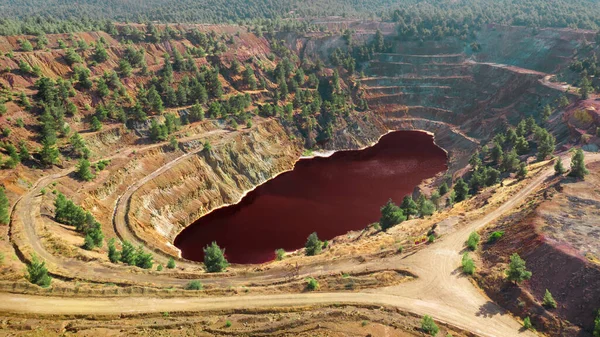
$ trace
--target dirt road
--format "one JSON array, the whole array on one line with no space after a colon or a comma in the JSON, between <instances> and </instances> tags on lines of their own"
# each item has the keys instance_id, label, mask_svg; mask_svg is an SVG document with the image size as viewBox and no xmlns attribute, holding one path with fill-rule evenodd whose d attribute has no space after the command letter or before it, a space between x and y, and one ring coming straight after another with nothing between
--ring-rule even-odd
<instances>
[{"instance_id":1,"label":"dirt road","mask_svg":"<svg viewBox=\"0 0 600 337\"><path fill-rule=\"evenodd\" d=\"M436 319L483 336L534 336L534 333L519 331L521 325L513 318L483 295L459 270L461 254L465 241L471 231L486 225L519 204L548 177L554 173L550 166L537 176L525 187L496 209L482 218L461 226L458 230L446 236L434 244L409 256L399 256L371 263L380 267L391 266L408 269L419 276L417 280L397 286L369 290L353 293L317 293L303 294L219 297L177 298L168 299L148 298L117 298L88 300L84 298L61 298L28 296L11 294L0 294L0 311L9 312L48 314L114 314L128 312L201 311L225 309L256 308L321 304L346 303L388 305L421 315L430 314Z\"/></svg>"}]
</instances>

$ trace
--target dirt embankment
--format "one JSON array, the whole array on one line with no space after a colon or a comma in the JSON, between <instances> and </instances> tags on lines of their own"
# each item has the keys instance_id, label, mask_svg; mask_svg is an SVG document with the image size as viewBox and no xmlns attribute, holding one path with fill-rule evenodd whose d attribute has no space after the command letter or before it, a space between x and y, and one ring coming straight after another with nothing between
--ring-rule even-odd
<instances>
[{"instance_id":1,"label":"dirt embankment","mask_svg":"<svg viewBox=\"0 0 600 337\"><path fill-rule=\"evenodd\" d=\"M598 240L600 233L596 225L600 217L600 199L596 192L600 186L600 162L589 165L590 174L585 181L578 181L572 178L555 178L548 182L548 186L534 197L519 211L506 217L487 230L485 237L493 231L505 231L505 236L496 243L483 245L482 257L485 267L481 274L480 283L492 298L508 309L524 317L530 315L535 325L554 336L590 336L597 310L600 309L600 268L599 259L600 245ZM516 252L527 261L527 267L533 274L532 278L518 287L505 281L502 274L510 255ZM556 309L543 308L542 304L546 288L550 291L559 305Z\"/></svg>"}]
</instances>

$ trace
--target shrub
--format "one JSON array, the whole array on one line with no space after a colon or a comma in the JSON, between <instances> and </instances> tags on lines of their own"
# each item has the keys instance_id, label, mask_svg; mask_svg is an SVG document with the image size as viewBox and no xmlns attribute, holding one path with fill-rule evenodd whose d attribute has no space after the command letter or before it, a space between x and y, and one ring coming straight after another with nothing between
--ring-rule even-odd
<instances>
[{"instance_id":1,"label":"shrub","mask_svg":"<svg viewBox=\"0 0 600 337\"><path fill-rule=\"evenodd\" d=\"M202 290L203 288L203 284L198 280L193 280L188 283L185 288L187 290Z\"/></svg>"},{"instance_id":2,"label":"shrub","mask_svg":"<svg viewBox=\"0 0 600 337\"><path fill-rule=\"evenodd\" d=\"M306 250L306 254L307 256L311 256L318 255L321 251L323 246L323 242L320 241L316 232L312 232L314 233L310 234L305 245Z\"/></svg>"},{"instance_id":3,"label":"shrub","mask_svg":"<svg viewBox=\"0 0 600 337\"><path fill-rule=\"evenodd\" d=\"M163 269L163 265L161 264L160 263L157 267L157 271L162 271Z\"/></svg>"},{"instance_id":4,"label":"shrub","mask_svg":"<svg viewBox=\"0 0 600 337\"><path fill-rule=\"evenodd\" d=\"M401 245L397 248L397 252L400 254L404 253L403 252L404 247Z\"/></svg>"},{"instance_id":5,"label":"shrub","mask_svg":"<svg viewBox=\"0 0 600 337\"><path fill-rule=\"evenodd\" d=\"M526 317L523 321L523 328L527 329L529 330L533 328L531 321L529 317Z\"/></svg>"},{"instance_id":6,"label":"shrub","mask_svg":"<svg viewBox=\"0 0 600 337\"><path fill-rule=\"evenodd\" d=\"M437 237L433 234L432 234L428 236L428 242L431 243L435 242L436 238Z\"/></svg>"},{"instance_id":7,"label":"shrub","mask_svg":"<svg viewBox=\"0 0 600 337\"><path fill-rule=\"evenodd\" d=\"M494 231L493 234L492 232L488 238L488 243L494 243L500 239L504 235L504 231Z\"/></svg>"},{"instance_id":8,"label":"shrub","mask_svg":"<svg viewBox=\"0 0 600 337\"><path fill-rule=\"evenodd\" d=\"M425 315L422 320L421 323L421 327L422 331L433 336L436 336L439 331L438 327L431 316Z\"/></svg>"},{"instance_id":9,"label":"shrub","mask_svg":"<svg viewBox=\"0 0 600 337\"><path fill-rule=\"evenodd\" d=\"M281 248L276 250L275 249L276 260L279 261L283 260L283 259L285 255L285 250Z\"/></svg>"},{"instance_id":10,"label":"shrub","mask_svg":"<svg viewBox=\"0 0 600 337\"><path fill-rule=\"evenodd\" d=\"M232 326L232 322L228 320L227 320L225 324L225 328L226 327L228 328Z\"/></svg>"},{"instance_id":11,"label":"shrub","mask_svg":"<svg viewBox=\"0 0 600 337\"><path fill-rule=\"evenodd\" d=\"M476 250L480 240L480 237L478 233L474 232L472 232L469 236L467 242L466 240L466 245L471 251L475 251Z\"/></svg>"},{"instance_id":12,"label":"shrub","mask_svg":"<svg viewBox=\"0 0 600 337\"><path fill-rule=\"evenodd\" d=\"M167 268L169 269L174 269L176 266L175 261L172 257L168 259Z\"/></svg>"},{"instance_id":13,"label":"shrub","mask_svg":"<svg viewBox=\"0 0 600 337\"><path fill-rule=\"evenodd\" d=\"M311 277L310 277L308 278L307 279L307 289L311 291L315 291L316 290L319 288L319 284L318 284L317 280Z\"/></svg>"},{"instance_id":14,"label":"shrub","mask_svg":"<svg viewBox=\"0 0 600 337\"><path fill-rule=\"evenodd\" d=\"M475 266L474 261L470 257L468 253L464 253L462 259L462 266L464 274L473 275L475 271Z\"/></svg>"},{"instance_id":15,"label":"shrub","mask_svg":"<svg viewBox=\"0 0 600 337\"><path fill-rule=\"evenodd\" d=\"M548 289L546 289L545 294L543 298L543 304L545 307L554 309L557 308L557 303Z\"/></svg>"}]
</instances>

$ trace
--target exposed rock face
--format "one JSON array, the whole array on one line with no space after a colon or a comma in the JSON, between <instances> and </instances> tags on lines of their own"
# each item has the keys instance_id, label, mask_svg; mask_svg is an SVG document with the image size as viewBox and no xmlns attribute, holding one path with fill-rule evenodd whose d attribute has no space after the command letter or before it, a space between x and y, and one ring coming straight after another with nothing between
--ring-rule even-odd
<instances>
[{"instance_id":1,"label":"exposed rock face","mask_svg":"<svg viewBox=\"0 0 600 337\"><path fill-rule=\"evenodd\" d=\"M299 142L291 139L277 121L270 120L250 131L235 131L212 143L212 150L203 150L198 153L178 162L171 168L145 184L132 195L128 222L142 239L163 249L173 251L164 244L172 241L181 230L198 218L216 208L239 201L245 192L266 181L279 173L292 169L295 162L300 156L302 149Z\"/></svg>"}]
</instances>

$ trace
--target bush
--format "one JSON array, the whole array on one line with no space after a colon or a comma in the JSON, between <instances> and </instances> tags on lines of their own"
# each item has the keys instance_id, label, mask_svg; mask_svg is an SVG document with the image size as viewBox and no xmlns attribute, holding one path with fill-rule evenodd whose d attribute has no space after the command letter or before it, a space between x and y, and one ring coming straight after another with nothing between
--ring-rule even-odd
<instances>
[{"instance_id":1,"label":"bush","mask_svg":"<svg viewBox=\"0 0 600 337\"><path fill-rule=\"evenodd\" d=\"M226 327L228 328L232 326L232 322L228 320L227 320L225 324L225 328Z\"/></svg>"},{"instance_id":2,"label":"bush","mask_svg":"<svg viewBox=\"0 0 600 337\"><path fill-rule=\"evenodd\" d=\"M500 239L504 235L504 231L494 231L493 234L492 232L488 238L488 243L494 243Z\"/></svg>"},{"instance_id":3,"label":"bush","mask_svg":"<svg viewBox=\"0 0 600 337\"><path fill-rule=\"evenodd\" d=\"M275 249L276 260L279 261L283 260L283 259L285 255L285 250L281 248L276 250Z\"/></svg>"},{"instance_id":4,"label":"bush","mask_svg":"<svg viewBox=\"0 0 600 337\"><path fill-rule=\"evenodd\" d=\"M466 245L471 251L475 251L476 250L480 240L480 236L476 232L472 232L469 236L468 240L466 241Z\"/></svg>"},{"instance_id":5,"label":"bush","mask_svg":"<svg viewBox=\"0 0 600 337\"><path fill-rule=\"evenodd\" d=\"M319 284L318 284L317 280L311 277L310 277L308 278L307 279L307 289L311 291L315 291L316 290L319 288Z\"/></svg>"},{"instance_id":6,"label":"bush","mask_svg":"<svg viewBox=\"0 0 600 337\"><path fill-rule=\"evenodd\" d=\"M557 303L548 289L546 289L545 294L543 298L543 305L548 308L556 309L557 307Z\"/></svg>"},{"instance_id":7,"label":"bush","mask_svg":"<svg viewBox=\"0 0 600 337\"><path fill-rule=\"evenodd\" d=\"M305 245L306 254L307 256L311 256L318 255L321 251L323 246L323 242L320 241L316 232L312 232L314 233L310 234Z\"/></svg>"},{"instance_id":8,"label":"bush","mask_svg":"<svg viewBox=\"0 0 600 337\"><path fill-rule=\"evenodd\" d=\"M421 327L422 331L433 336L436 336L439 331L438 327L431 316L425 315L422 320L421 323Z\"/></svg>"},{"instance_id":9,"label":"bush","mask_svg":"<svg viewBox=\"0 0 600 337\"><path fill-rule=\"evenodd\" d=\"M171 257L168 261L167 266L168 269L174 269L176 266L175 260Z\"/></svg>"},{"instance_id":10,"label":"bush","mask_svg":"<svg viewBox=\"0 0 600 337\"><path fill-rule=\"evenodd\" d=\"M163 269L163 265L161 264L160 263L157 267L157 271L162 271Z\"/></svg>"},{"instance_id":11,"label":"bush","mask_svg":"<svg viewBox=\"0 0 600 337\"><path fill-rule=\"evenodd\" d=\"M475 266L474 262L470 257L468 253L464 253L462 259L462 266L464 274L473 275L475 271Z\"/></svg>"},{"instance_id":12,"label":"bush","mask_svg":"<svg viewBox=\"0 0 600 337\"><path fill-rule=\"evenodd\" d=\"M203 288L203 284L198 280L193 280L188 283L185 288L187 290L202 290Z\"/></svg>"},{"instance_id":13,"label":"bush","mask_svg":"<svg viewBox=\"0 0 600 337\"><path fill-rule=\"evenodd\" d=\"M435 234L432 234L428 236L428 242L431 243L435 242L436 238Z\"/></svg>"},{"instance_id":14,"label":"bush","mask_svg":"<svg viewBox=\"0 0 600 337\"><path fill-rule=\"evenodd\" d=\"M594 325L593 336L596 337L600 337L600 310L598 310L597 316L594 321Z\"/></svg>"},{"instance_id":15,"label":"bush","mask_svg":"<svg viewBox=\"0 0 600 337\"><path fill-rule=\"evenodd\" d=\"M526 317L523 321L523 328L530 330L533 328L531 321L529 317Z\"/></svg>"}]
</instances>

